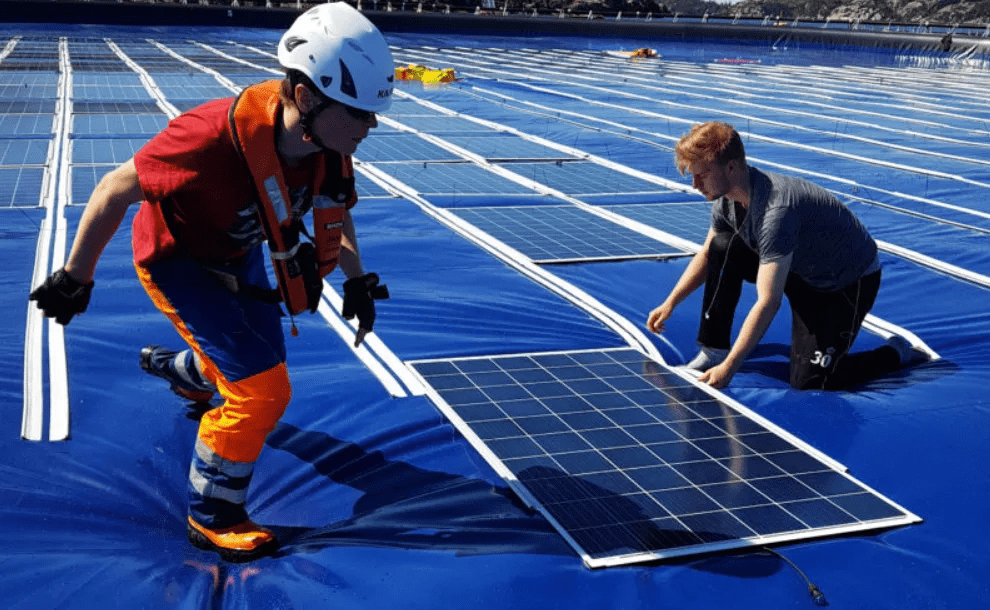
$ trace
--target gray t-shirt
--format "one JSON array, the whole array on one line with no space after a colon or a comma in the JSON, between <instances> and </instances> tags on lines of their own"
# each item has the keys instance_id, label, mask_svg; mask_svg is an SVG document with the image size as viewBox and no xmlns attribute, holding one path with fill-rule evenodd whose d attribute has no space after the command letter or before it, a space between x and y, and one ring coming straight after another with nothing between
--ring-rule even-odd
<instances>
[{"instance_id":1,"label":"gray t-shirt","mask_svg":"<svg viewBox=\"0 0 990 610\"><path fill-rule=\"evenodd\" d=\"M803 179L767 172L750 167L751 200L740 226L734 203L724 196L714 202L712 212L712 228L719 232L736 230L744 242L759 255L761 263L771 262L793 253L790 271L796 274L813 287L820 290L837 290L880 268L877 246L867 230L850 210L828 191Z\"/></svg>"}]
</instances>

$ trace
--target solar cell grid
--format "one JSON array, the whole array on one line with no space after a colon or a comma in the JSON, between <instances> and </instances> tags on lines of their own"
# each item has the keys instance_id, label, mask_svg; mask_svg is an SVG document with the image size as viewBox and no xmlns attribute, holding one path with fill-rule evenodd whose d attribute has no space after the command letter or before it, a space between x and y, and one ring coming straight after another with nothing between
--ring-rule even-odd
<instances>
[{"instance_id":1,"label":"solar cell grid","mask_svg":"<svg viewBox=\"0 0 990 610\"><path fill-rule=\"evenodd\" d=\"M53 135L52 131L54 118L52 114L11 114L9 115L0 115L0 134L5 136L30 137L34 136L47 138Z\"/></svg>"},{"instance_id":2,"label":"solar cell grid","mask_svg":"<svg viewBox=\"0 0 990 610\"><path fill-rule=\"evenodd\" d=\"M392 196L386 190L370 180L360 175L357 175L355 181L355 186L359 199L371 197L388 197Z\"/></svg>"},{"instance_id":3,"label":"solar cell grid","mask_svg":"<svg viewBox=\"0 0 990 610\"><path fill-rule=\"evenodd\" d=\"M71 130L74 135L106 136L125 137L131 135L154 135L161 131L167 124L167 118L163 113L153 114L74 114L71 119Z\"/></svg>"},{"instance_id":4,"label":"solar cell grid","mask_svg":"<svg viewBox=\"0 0 990 610\"><path fill-rule=\"evenodd\" d=\"M58 72L58 61L46 61L48 62L26 60L12 59L8 58L0 63L0 71L5 72Z\"/></svg>"},{"instance_id":5,"label":"solar cell grid","mask_svg":"<svg viewBox=\"0 0 990 610\"><path fill-rule=\"evenodd\" d=\"M475 153L489 160L524 159L574 159L575 157L546 146L509 134L493 133L489 135L477 136L444 135L444 139L450 143Z\"/></svg>"},{"instance_id":6,"label":"solar cell grid","mask_svg":"<svg viewBox=\"0 0 990 610\"><path fill-rule=\"evenodd\" d=\"M472 163L419 163L391 164L378 168L424 194L479 194L484 193L496 195L513 193L518 194L533 193L531 189L502 177Z\"/></svg>"},{"instance_id":7,"label":"solar cell grid","mask_svg":"<svg viewBox=\"0 0 990 610\"><path fill-rule=\"evenodd\" d=\"M132 101L122 102L114 101L110 102L104 101L73 101L72 112L76 114L103 114L107 113L114 114L150 114L161 112L156 103L150 99L145 101Z\"/></svg>"},{"instance_id":8,"label":"solar cell grid","mask_svg":"<svg viewBox=\"0 0 990 610\"><path fill-rule=\"evenodd\" d=\"M133 156L150 138L132 139L84 138L76 138L71 141L71 163L76 164L117 164L125 162Z\"/></svg>"},{"instance_id":9,"label":"solar cell grid","mask_svg":"<svg viewBox=\"0 0 990 610\"><path fill-rule=\"evenodd\" d=\"M85 205L102 177L117 166L109 163L103 165L72 165L70 168L70 180L71 184L69 205Z\"/></svg>"},{"instance_id":10,"label":"solar cell grid","mask_svg":"<svg viewBox=\"0 0 990 610\"><path fill-rule=\"evenodd\" d=\"M47 160L49 145L49 140L45 139L0 139L0 165L44 165Z\"/></svg>"},{"instance_id":11,"label":"solar cell grid","mask_svg":"<svg viewBox=\"0 0 990 610\"><path fill-rule=\"evenodd\" d=\"M414 129L433 134L440 134L451 133L463 135L470 133L483 134L492 133L492 131L483 126L463 118L440 115L423 116L419 115L404 115L394 114L390 111L386 116Z\"/></svg>"},{"instance_id":12,"label":"solar cell grid","mask_svg":"<svg viewBox=\"0 0 990 610\"><path fill-rule=\"evenodd\" d=\"M0 100L0 116L4 115L19 114L51 114L55 112L55 101L23 100Z\"/></svg>"},{"instance_id":13,"label":"solar cell grid","mask_svg":"<svg viewBox=\"0 0 990 610\"><path fill-rule=\"evenodd\" d=\"M73 75L73 82L74 86L130 87L142 87L140 76L134 72L130 74L85 74Z\"/></svg>"},{"instance_id":14,"label":"solar cell grid","mask_svg":"<svg viewBox=\"0 0 990 610\"><path fill-rule=\"evenodd\" d=\"M409 363L428 385L435 403L508 481L522 486L521 493L547 516L592 567L646 560L901 525L918 519L842 472L809 448L631 349L612 350L422 361Z\"/></svg>"},{"instance_id":15,"label":"solar cell grid","mask_svg":"<svg viewBox=\"0 0 990 610\"><path fill-rule=\"evenodd\" d=\"M72 89L71 96L73 100L88 101L141 101L150 99L150 95L143 86L103 85L86 85L74 83Z\"/></svg>"},{"instance_id":16,"label":"solar cell grid","mask_svg":"<svg viewBox=\"0 0 990 610\"><path fill-rule=\"evenodd\" d=\"M711 216L711 203L699 202L602 206L606 209L636 221L698 244L704 243L710 226Z\"/></svg>"},{"instance_id":17,"label":"solar cell grid","mask_svg":"<svg viewBox=\"0 0 990 610\"><path fill-rule=\"evenodd\" d=\"M569 195L641 192L667 190L658 185L592 162L573 162L535 163L502 163L503 167L537 182Z\"/></svg>"},{"instance_id":18,"label":"solar cell grid","mask_svg":"<svg viewBox=\"0 0 990 610\"><path fill-rule=\"evenodd\" d=\"M644 258L680 254L679 250L630 229L621 226L572 206L555 206L544 206L471 208L452 208L451 212L537 262L552 262L630 258Z\"/></svg>"},{"instance_id":19,"label":"solar cell grid","mask_svg":"<svg viewBox=\"0 0 990 610\"><path fill-rule=\"evenodd\" d=\"M0 99L8 100L43 99L51 99L57 97L57 84L35 83L30 84L25 83L23 84L0 84Z\"/></svg>"},{"instance_id":20,"label":"solar cell grid","mask_svg":"<svg viewBox=\"0 0 990 610\"><path fill-rule=\"evenodd\" d=\"M414 161L446 161L461 160L458 156L433 143L427 141L414 134L404 133L376 134L363 142L357 154L360 159L371 162Z\"/></svg>"},{"instance_id":21,"label":"solar cell grid","mask_svg":"<svg viewBox=\"0 0 990 610\"><path fill-rule=\"evenodd\" d=\"M41 203L41 190L44 173L44 168L0 168L0 207L12 208L17 207L38 207Z\"/></svg>"}]
</instances>

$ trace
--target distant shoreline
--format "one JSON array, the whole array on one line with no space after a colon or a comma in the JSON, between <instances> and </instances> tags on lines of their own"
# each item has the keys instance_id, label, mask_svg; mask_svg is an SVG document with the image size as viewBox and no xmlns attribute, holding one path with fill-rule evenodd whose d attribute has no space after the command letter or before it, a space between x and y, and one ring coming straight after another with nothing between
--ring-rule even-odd
<instances>
[{"instance_id":1,"label":"distant shoreline","mask_svg":"<svg viewBox=\"0 0 990 610\"><path fill-rule=\"evenodd\" d=\"M528 36L604 36L616 38L656 38L699 41L732 39L753 41L794 42L909 49L949 53L966 53L984 56L990 55L990 38L960 35L948 36L943 32L887 32L874 29L825 28L822 23L767 24L758 20L742 20L738 23L713 19L706 23L698 18L617 19L613 16L560 18L549 15L438 13L406 11L370 11L364 13L385 32L441 32ZM60 0L0 0L4 22L125 25L138 26L224 26L281 29L288 27L301 10L294 8L204 6L197 4ZM918 27L899 23L898 27Z\"/></svg>"}]
</instances>

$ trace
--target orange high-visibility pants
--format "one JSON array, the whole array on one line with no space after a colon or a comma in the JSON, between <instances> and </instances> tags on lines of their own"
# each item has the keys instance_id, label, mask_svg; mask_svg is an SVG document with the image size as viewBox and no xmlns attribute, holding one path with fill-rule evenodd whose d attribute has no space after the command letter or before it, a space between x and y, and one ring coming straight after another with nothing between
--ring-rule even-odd
<instances>
[{"instance_id":1,"label":"orange high-visibility pants","mask_svg":"<svg viewBox=\"0 0 990 610\"><path fill-rule=\"evenodd\" d=\"M200 358L203 376L214 384L224 400L223 404L205 413L202 417L189 475L190 516L205 527L219 528L235 525L247 519L246 498L255 463L267 436L274 428L291 398L291 388L285 361L285 347L279 306L258 301L242 294L232 294L199 264L190 260L173 259L154 263L145 268L137 266L138 276L155 305L169 318L181 336ZM236 268L223 268L227 272L236 272L242 281L268 286L261 251L257 249L244 264Z\"/></svg>"}]
</instances>

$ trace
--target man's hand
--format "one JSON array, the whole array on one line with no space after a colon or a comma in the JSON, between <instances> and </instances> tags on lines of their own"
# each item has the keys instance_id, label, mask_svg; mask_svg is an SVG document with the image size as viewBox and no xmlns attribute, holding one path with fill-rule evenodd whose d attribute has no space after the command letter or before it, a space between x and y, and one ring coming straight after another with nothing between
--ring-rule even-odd
<instances>
[{"instance_id":1,"label":"man's hand","mask_svg":"<svg viewBox=\"0 0 990 610\"><path fill-rule=\"evenodd\" d=\"M656 308L649 314L647 322L647 328L654 333L664 332L666 330L665 325L666 320L673 314L674 307L666 302Z\"/></svg>"},{"instance_id":2,"label":"man's hand","mask_svg":"<svg viewBox=\"0 0 990 610\"><path fill-rule=\"evenodd\" d=\"M376 273L369 273L362 276L349 279L343 285L344 293L342 311L342 316L348 320L352 319L356 316L359 322L359 326L356 336L354 346L358 347L368 333L372 332L376 316L374 300L389 298L387 286L379 283L379 279Z\"/></svg>"},{"instance_id":3,"label":"man's hand","mask_svg":"<svg viewBox=\"0 0 990 610\"><path fill-rule=\"evenodd\" d=\"M76 280L62 268L55 272L45 280L43 284L30 293L29 300L36 301L38 308L42 310L45 317L54 317L56 321L63 326L68 324L75 315L83 313L87 308L94 282L83 283Z\"/></svg>"},{"instance_id":4,"label":"man's hand","mask_svg":"<svg viewBox=\"0 0 990 610\"><path fill-rule=\"evenodd\" d=\"M739 367L733 364L727 359L720 364L713 367L704 372L697 380L717 389L721 389L727 386Z\"/></svg>"}]
</instances>

